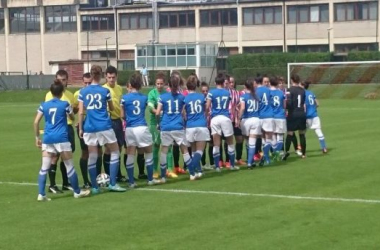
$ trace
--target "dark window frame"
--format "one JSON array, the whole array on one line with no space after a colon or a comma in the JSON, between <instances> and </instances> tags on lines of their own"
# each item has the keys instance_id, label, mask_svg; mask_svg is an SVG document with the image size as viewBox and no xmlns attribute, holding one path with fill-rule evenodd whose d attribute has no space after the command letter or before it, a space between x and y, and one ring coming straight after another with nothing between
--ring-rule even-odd
<instances>
[{"instance_id":1,"label":"dark window frame","mask_svg":"<svg viewBox=\"0 0 380 250\"><path fill-rule=\"evenodd\" d=\"M153 27L153 17L151 12L143 12L139 13L123 13L119 14L120 26L120 30L135 30L152 29ZM131 19L132 17L136 17L137 19L137 28L131 28ZM141 28L140 19L140 17L146 17L146 28ZM128 19L128 26L130 27L124 28L126 27L122 27L122 18L124 18ZM149 23L149 20L151 20L151 23Z\"/></svg>"},{"instance_id":2,"label":"dark window frame","mask_svg":"<svg viewBox=\"0 0 380 250\"><path fill-rule=\"evenodd\" d=\"M251 7L243 8L243 26L256 25L271 25L275 24L279 25L282 24L283 20L283 13L282 6L270 6L266 7ZM244 21L244 11L246 10L252 10L252 24L246 24ZM273 22L271 23L267 23L265 17L265 9L270 9L272 10L273 18ZM262 23L255 23L255 10L262 10L262 15L263 15L262 19ZM276 21L276 9L280 9L281 11L281 16L280 21L278 24Z\"/></svg>"},{"instance_id":3,"label":"dark window frame","mask_svg":"<svg viewBox=\"0 0 380 250\"><path fill-rule=\"evenodd\" d=\"M163 12L159 13L159 28L161 29L180 28L195 28L195 11L171 11L167 12ZM180 25L180 15L184 15L185 13L186 17L186 24L184 25ZM172 18L176 18L175 25L171 25L173 20L170 19ZM162 22L165 18L166 20L165 25L164 27ZM193 16L193 18L190 17Z\"/></svg>"},{"instance_id":4,"label":"dark window frame","mask_svg":"<svg viewBox=\"0 0 380 250\"><path fill-rule=\"evenodd\" d=\"M378 50L377 45L376 43L349 43L345 44L334 44L334 51L340 53L342 53L354 51L376 51ZM364 47L366 47L366 49L360 49ZM345 49L342 49L343 48Z\"/></svg>"},{"instance_id":5,"label":"dark window frame","mask_svg":"<svg viewBox=\"0 0 380 250\"><path fill-rule=\"evenodd\" d=\"M3 12L5 12L3 8L0 8L0 14L3 18L1 19L0 17L0 34L5 34L5 15L4 17L5 13Z\"/></svg>"},{"instance_id":6,"label":"dark window frame","mask_svg":"<svg viewBox=\"0 0 380 250\"><path fill-rule=\"evenodd\" d=\"M287 6L287 22L288 24L303 23L329 23L330 16L327 17L329 18L325 21L321 21L322 17L322 13L321 9L323 6L327 6L327 10L329 14L329 4L311 4L309 5L291 5ZM313 7L319 7L319 20L317 21L311 21L311 8ZM301 22L300 9L300 8L308 7L308 21L304 22ZM295 8L296 10L296 22L290 22L290 16L289 14L290 8Z\"/></svg>"},{"instance_id":7,"label":"dark window frame","mask_svg":"<svg viewBox=\"0 0 380 250\"><path fill-rule=\"evenodd\" d=\"M81 31L108 31L113 30L115 29L114 14L95 14L93 15L81 15ZM104 20L104 18L107 18L107 22L106 27L108 28L104 28L102 27ZM89 27L84 28L84 22L88 22L86 23L89 24ZM97 22L97 29L94 29L93 24Z\"/></svg>"},{"instance_id":8,"label":"dark window frame","mask_svg":"<svg viewBox=\"0 0 380 250\"><path fill-rule=\"evenodd\" d=\"M73 21L75 15L76 18L77 14L76 7L75 5L67 5L69 6L63 5L59 5L57 6L46 6L44 7L45 13L45 33L67 32L76 32L77 30L77 21ZM48 23L47 21L49 17L47 16L48 14L47 8L52 8L53 12L54 13L59 12L61 21L59 22L62 24L60 30L52 29L48 30ZM63 20L64 17L69 17L70 21L69 20L68 25L70 26L70 30L66 30L64 29ZM64 7L69 7L69 15L64 15ZM54 28L56 23L55 20L55 15L53 15L53 26ZM56 11L56 9L58 10L60 11Z\"/></svg>"},{"instance_id":9,"label":"dark window frame","mask_svg":"<svg viewBox=\"0 0 380 250\"><path fill-rule=\"evenodd\" d=\"M19 7L15 8L9 8L9 30L10 34L23 33L40 33L41 31L40 26L41 18L40 7ZM26 27L27 19L29 23L30 21L28 17L28 9L33 9L32 14L37 17L36 13L38 12L38 21L36 17L33 21L33 31L26 29L28 30L23 30L22 31L19 20L17 23L17 29L12 30L12 21L13 23L12 15L17 13L21 13L23 11L25 12L23 20L25 23L24 28Z\"/></svg>"},{"instance_id":10,"label":"dark window frame","mask_svg":"<svg viewBox=\"0 0 380 250\"><path fill-rule=\"evenodd\" d=\"M313 44L309 45L289 45L288 48L288 52L295 53L317 53L322 52L322 53L330 51L329 50L329 45L327 44Z\"/></svg>"},{"instance_id":11,"label":"dark window frame","mask_svg":"<svg viewBox=\"0 0 380 250\"><path fill-rule=\"evenodd\" d=\"M203 23L202 24L202 19L200 19L200 27L207 27L226 26L237 26L238 20L237 8L226 8L224 9L218 9L204 10L200 10L200 15L201 17L203 13L207 13L208 17L208 21L207 24ZM214 25L212 20L216 21L212 18L212 12L217 12L218 17L217 21ZM225 22L224 17L224 15L227 11L228 20L229 21ZM233 20L232 10L236 13L235 20Z\"/></svg>"},{"instance_id":12,"label":"dark window frame","mask_svg":"<svg viewBox=\"0 0 380 250\"><path fill-rule=\"evenodd\" d=\"M338 3L334 3L334 22L338 22L357 21L376 21L376 18L373 19L370 18L370 5L371 3L375 3L377 2L375 1L371 1L367 2L352 2ZM367 11L367 18L365 19L361 18L360 20L359 15L359 6L362 5L368 5ZM344 20L338 20L338 14L337 16L338 7L339 5L344 6L345 12L344 16ZM354 5L354 15L352 20L348 20L347 18L348 6L350 5ZM376 10L377 14L376 17L378 16L378 6L376 3Z\"/></svg>"}]
</instances>

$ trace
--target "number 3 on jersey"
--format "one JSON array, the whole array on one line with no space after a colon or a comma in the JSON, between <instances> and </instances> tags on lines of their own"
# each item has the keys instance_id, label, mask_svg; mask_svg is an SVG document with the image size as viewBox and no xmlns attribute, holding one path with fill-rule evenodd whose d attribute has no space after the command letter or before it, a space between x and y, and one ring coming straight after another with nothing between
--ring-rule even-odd
<instances>
[{"instance_id":1,"label":"number 3 on jersey","mask_svg":"<svg viewBox=\"0 0 380 250\"><path fill-rule=\"evenodd\" d=\"M96 95L90 94L89 93L86 97L87 101L88 99L89 101L87 108L89 110L96 109L100 109L102 108L101 95L99 94L94 94Z\"/></svg>"},{"instance_id":2,"label":"number 3 on jersey","mask_svg":"<svg viewBox=\"0 0 380 250\"><path fill-rule=\"evenodd\" d=\"M136 100L132 102L134 103L133 104L135 108L133 111L134 116L135 115L139 115L141 113L140 102L141 101Z\"/></svg>"}]
</instances>

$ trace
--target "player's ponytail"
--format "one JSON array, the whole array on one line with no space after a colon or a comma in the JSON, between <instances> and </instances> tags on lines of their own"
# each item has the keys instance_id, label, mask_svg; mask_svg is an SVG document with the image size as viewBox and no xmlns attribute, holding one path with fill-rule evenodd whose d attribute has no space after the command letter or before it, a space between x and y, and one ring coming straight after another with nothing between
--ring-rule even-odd
<instances>
[{"instance_id":1,"label":"player's ponytail","mask_svg":"<svg viewBox=\"0 0 380 250\"><path fill-rule=\"evenodd\" d=\"M101 67L97 65L93 65L91 68L90 72L91 76L92 77L94 82L99 83L101 79L102 75L102 69Z\"/></svg>"},{"instance_id":2,"label":"player's ponytail","mask_svg":"<svg viewBox=\"0 0 380 250\"><path fill-rule=\"evenodd\" d=\"M180 79L177 75L172 75L170 79L169 85L172 93L174 95L178 94L179 91Z\"/></svg>"},{"instance_id":3,"label":"player's ponytail","mask_svg":"<svg viewBox=\"0 0 380 250\"><path fill-rule=\"evenodd\" d=\"M132 75L129 81L131 87L137 90L140 90L142 85L142 79L140 74L138 73L136 73Z\"/></svg>"},{"instance_id":4,"label":"player's ponytail","mask_svg":"<svg viewBox=\"0 0 380 250\"><path fill-rule=\"evenodd\" d=\"M250 78L250 79L247 80L245 84L245 86L250 92L252 99L257 100L259 99L257 98L255 89L254 82L255 80Z\"/></svg>"}]
</instances>

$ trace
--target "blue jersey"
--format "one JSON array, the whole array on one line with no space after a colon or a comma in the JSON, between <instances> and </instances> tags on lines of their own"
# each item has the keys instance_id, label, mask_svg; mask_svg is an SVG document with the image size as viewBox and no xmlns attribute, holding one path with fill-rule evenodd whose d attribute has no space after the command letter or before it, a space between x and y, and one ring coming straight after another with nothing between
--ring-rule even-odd
<instances>
[{"instance_id":1,"label":"blue jersey","mask_svg":"<svg viewBox=\"0 0 380 250\"><path fill-rule=\"evenodd\" d=\"M273 112L271 104L270 105L271 99L271 92L269 88L265 86L261 86L256 89L256 93L259 99L259 118L262 119L269 118L273 118Z\"/></svg>"},{"instance_id":2,"label":"blue jersey","mask_svg":"<svg viewBox=\"0 0 380 250\"><path fill-rule=\"evenodd\" d=\"M230 118L229 105L231 98L230 93L228 90L220 88L215 88L217 89L211 89L208 94L207 96L207 100L211 100L212 107L211 112L211 118L216 117L214 116L222 115L227 117Z\"/></svg>"},{"instance_id":3,"label":"blue jersey","mask_svg":"<svg viewBox=\"0 0 380 250\"><path fill-rule=\"evenodd\" d=\"M78 102L83 102L83 104L86 109L86 116L83 129L85 133L93 133L108 130L112 128L111 120L108 113L107 108L107 102L111 100L111 95L109 90L97 84L92 84L80 90L78 98Z\"/></svg>"},{"instance_id":4,"label":"blue jersey","mask_svg":"<svg viewBox=\"0 0 380 250\"><path fill-rule=\"evenodd\" d=\"M203 127L207 127L207 123L205 115L205 98L203 94L197 93L190 93L184 98L186 113L187 119L186 123L186 127L188 128Z\"/></svg>"},{"instance_id":5,"label":"blue jersey","mask_svg":"<svg viewBox=\"0 0 380 250\"><path fill-rule=\"evenodd\" d=\"M305 90L305 96L306 114L306 118L309 119L314 118L318 116L317 110L316 97L314 93L308 90Z\"/></svg>"},{"instance_id":6,"label":"blue jersey","mask_svg":"<svg viewBox=\"0 0 380 250\"><path fill-rule=\"evenodd\" d=\"M273 114L273 118L278 119L286 119L286 115L284 106L284 102L286 98L284 92L279 89L274 89L276 90L271 90L272 99L271 102Z\"/></svg>"},{"instance_id":7,"label":"blue jersey","mask_svg":"<svg viewBox=\"0 0 380 250\"><path fill-rule=\"evenodd\" d=\"M166 131L183 130L184 128L184 123L182 115L182 111L184 106L184 99L185 97L181 94L163 93L165 94L160 95L160 96L157 103L162 104L162 111L163 113L160 125L161 129L161 131Z\"/></svg>"},{"instance_id":8,"label":"blue jersey","mask_svg":"<svg viewBox=\"0 0 380 250\"><path fill-rule=\"evenodd\" d=\"M125 118L127 125L127 127L129 127L147 126L147 124L145 118L145 111L147 104L148 99L147 96L137 92L133 92L123 96L121 100L121 105L123 109L125 114Z\"/></svg>"},{"instance_id":9,"label":"blue jersey","mask_svg":"<svg viewBox=\"0 0 380 250\"><path fill-rule=\"evenodd\" d=\"M39 113L43 114L45 121L44 133L43 140L43 144L51 144L69 142L68 135L67 115L72 113L72 109L69 103L65 101L62 101L57 98L54 98L49 101L42 103L38 109Z\"/></svg>"},{"instance_id":10,"label":"blue jersey","mask_svg":"<svg viewBox=\"0 0 380 250\"><path fill-rule=\"evenodd\" d=\"M259 117L259 102L258 98L256 99L255 100L251 94L252 93L244 93L240 98L240 102L244 102L245 104L245 109L243 114L242 119L246 119L254 117Z\"/></svg>"}]
</instances>

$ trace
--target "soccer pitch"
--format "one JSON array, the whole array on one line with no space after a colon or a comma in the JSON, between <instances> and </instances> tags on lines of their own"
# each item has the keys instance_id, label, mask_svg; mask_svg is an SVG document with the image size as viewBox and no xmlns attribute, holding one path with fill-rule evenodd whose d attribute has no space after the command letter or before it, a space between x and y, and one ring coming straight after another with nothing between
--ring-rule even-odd
<instances>
[{"instance_id":1,"label":"soccer pitch","mask_svg":"<svg viewBox=\"0 0 380 250\"><path fill-rule=\"evenodd\" d=\"M32 124L39 101L44 99L45 91L0 92L0 140L1 144L0 171L0 212L1 216L0 239L0 249L216 249L377 249L380 245L380 162L379 158L380 110L380 101L354 98L355 90L345 94L319 90L320 95L324 92L326 99L321 99L319 111L329 153L322 156L318 141L313 131L307 132L307 158L303 161L293 153L286 163L277 163L271 166L233 172L223 169L222 173L207 172L202 180L190 182L187 176L169 180L167 184L147 187L144 181L138 181L139 188L123 193L103 193L97 196L83 199L74 199L71 193L51 195L52 202L37 203L37 175L40 167L41 157L40 151L35 147ZM78 142L74 160L78 174L80 149ZM61 180L59 170L57 181Z\"/></svg>"}]
</instances>

